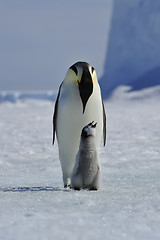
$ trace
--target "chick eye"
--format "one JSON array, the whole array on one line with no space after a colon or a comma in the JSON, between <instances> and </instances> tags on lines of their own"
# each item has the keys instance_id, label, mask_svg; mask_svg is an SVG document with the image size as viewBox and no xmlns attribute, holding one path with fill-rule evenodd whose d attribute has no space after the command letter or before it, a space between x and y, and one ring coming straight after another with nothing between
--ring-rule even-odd
<instances>
[{"instance_id":1,"label":"chick eye","mask_svg":"<svg viewBox=\"0 0 160 240\"><path fill-rule=\"evenodd\" d=\"M95 70L93 66L91 69L93 75L94 70Z\"/></svg>"},{"instance_id":2,"label":"chick eye","mask_svg":"<svg viewBox=\"0 0 160 240\"><path fill-rule=\"evenodd\" d=\"M69 68L71 69L75 72L76 76L78 73L77 69L75 65L73 65Z\"/></svg>"}]
</instances>

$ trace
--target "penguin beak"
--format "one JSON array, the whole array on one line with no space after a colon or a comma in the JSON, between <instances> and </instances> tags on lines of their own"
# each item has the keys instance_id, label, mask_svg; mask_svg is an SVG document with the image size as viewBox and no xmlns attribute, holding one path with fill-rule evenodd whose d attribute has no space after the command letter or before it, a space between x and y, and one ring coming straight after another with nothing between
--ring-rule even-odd
<instances>
[{"instance_id":1,"label":"penguin beak","mask_svg":"<svg viewBox=\"0 0 160 240\"><path fill-rule=\"evenodd\" d=\"M81 79L77 81L78 83L79 89L79 93L82 101L83 107L83 114L85 111L86 105L89 98L93 92L93 81L91 75L89 71L89 69L85 69L82 74L82 75Z\"/></svg>"},{"instance_id":2,"label":"penguin beak","mask_svg":"<svg viewBox=\"0 0 160 240\"><path fill-rule=\"evenodd\" d=\"M93 120L92 122L87 125L91 127L93 128L96 128L97 123L93 123L95 122Z\"/></svg>"}]
</instances>

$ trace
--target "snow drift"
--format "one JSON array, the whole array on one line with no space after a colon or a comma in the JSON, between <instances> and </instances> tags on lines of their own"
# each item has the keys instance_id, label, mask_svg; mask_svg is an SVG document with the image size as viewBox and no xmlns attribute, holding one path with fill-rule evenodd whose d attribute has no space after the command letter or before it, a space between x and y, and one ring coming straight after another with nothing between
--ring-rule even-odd
<instances>
[{"instance_id":1,"label":"snow drift","mask_svg":"<svg viewBox=\"0 0 160 240\"><path fill-rule=\"evenodd\" d=\"M53 101L51 102L55 101L57 94L57 92L55 91L41 92L37 91L31 92L25 92L9 91L0 91L0 102L6 102L15 103L19 101L23 101L31 99L34 100L40 100Z\"/></svg>"}]
</instances>

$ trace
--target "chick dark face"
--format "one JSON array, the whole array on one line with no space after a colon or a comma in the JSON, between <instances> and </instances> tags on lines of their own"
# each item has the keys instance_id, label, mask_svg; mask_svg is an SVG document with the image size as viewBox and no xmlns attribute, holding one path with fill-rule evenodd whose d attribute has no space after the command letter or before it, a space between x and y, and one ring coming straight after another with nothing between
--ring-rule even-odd
<instances>
[{"instance_id":1,"label":"chick dark face","mask_svg":"<svg viewBox=\"0 0 160 240\"><path fill-rule=\"evenodd\" d=\"M78 70L81 69L82 74L80 79L77 78L77 80L79 91L80 96L83 106L83 114L85 111L86 105L89 98L93 92L93 80L91 74L92 71L93 74L94 68L89 65L88 63L84 62L78 62L76 63L70 67L75 73L78 77ZM91 72L90 71L91 68Z\"/></svg>"},{"instance_id":2,"label":"chick dark face","mask_svg":"<svg viewBox=\"0 0 160 240\"><path fill-rule=\"evenodd\" d=\"M85 126L82 130L81 137L84 139L90 136L95 136L95 130L97 123L93 123L95 122L93 120L92 122Z\"/></svg>"}]
</instances>

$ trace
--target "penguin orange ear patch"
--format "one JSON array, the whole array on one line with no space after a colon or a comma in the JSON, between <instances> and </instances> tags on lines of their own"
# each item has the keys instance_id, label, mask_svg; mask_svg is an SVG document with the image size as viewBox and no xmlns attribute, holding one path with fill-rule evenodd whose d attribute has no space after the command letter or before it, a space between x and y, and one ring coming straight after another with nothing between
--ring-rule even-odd
<instances>
[{"instance_id":1,"label":"penguin orange ear patch","mask_svg":"<svg viewBox=\"0 0 160 240\"><path fill-rule=\"evenodd\" d=\"M79 85L81 81L81 79L78 79L77 82Z\"/></svg>"}]
</instances>

